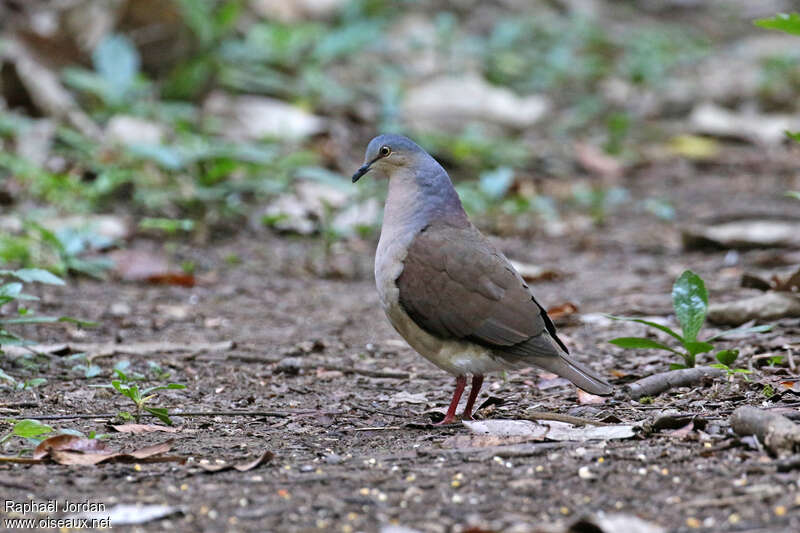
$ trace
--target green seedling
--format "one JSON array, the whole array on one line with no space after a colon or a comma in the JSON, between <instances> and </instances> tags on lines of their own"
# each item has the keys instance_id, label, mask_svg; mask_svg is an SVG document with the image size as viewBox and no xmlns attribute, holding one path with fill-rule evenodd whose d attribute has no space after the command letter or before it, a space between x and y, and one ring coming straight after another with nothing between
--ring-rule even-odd
<instances>
[{"instance_id":1,"label":"green seedling","mask_svg":"<svg viewBox=\"0 0 800 533\"><path fill-rule=\"evenodd\" d=\"M718 362L709 366L725 370L728 376L731 376L735 374L750 374L752 371L742 368L733 368L733 365L737 359L739 354L739 350L731 349L724 350L720 350L715 356ZM747 380L746 376L743 377Z\"/></svg>"},{"instance_id":2,"label":"green seedling","mask_svg":"<svg viewBox=\"0 0 800 533\"><path fill-rule=\"evenodd\" d=\"M770 384L766 384L763 388L762 391L762 395L766 397L767 398L769 398L775 395L775 390Z\"/></svg>"},{"instance_id":3,"label":"green seedling","mask_svg":"<svg viewBox=\"0 0 800 533\"><path fill-rule=\"evenodd\" d=\"M12 431L0 438L0 445L3 445L5 442L14 437L20 437L25 439L34 446L39 444L43 438L38 438L53 431L53 428L36 420L26 419L21 421L9 420L5 421L13 424Z\"/></svg>"},{"instance_id":4,"label":"green seedling","mask_svg":"<svg viewBox=\"0 0 800 533\"><path fill-rule=\"evenodd\" d=\"M784 358L784 357L780 355L770 357L767 361L769 366L777 366L783 364Z\"/></svg>"},{"instance_id":5,"label":"green seedling","mask_svg":"<svg viewBox=\"0 0 800 533\"><path fill-rule=\"evenodd\" d=\"M676 348L652 339L641 337L621 337L608 341L623 348L638 349L656 349L668 351L683 358L683 364L671 364L670 369L690 368L695 366L697 355L710 352L714 349L712 341L726 336L769 331L772 326L766 325L733 329L708 338L703 341L698 339L698 335L704 323L708 309L708 294L703 279L688 269L674 283L672 291L673 308L681 329L680 334L667 326L638 318L609 316L613 319L640 323L664 332L678 341L680 347ZM717 359L730 360L732 350L723 350L716 353Z\"/></svg>"},{"instance_id":6,"label":"green seedling","mask_svg":"<svg viewBox=\"0 0 800 533\"><path fill-rule=\"evenodd\" d=\"M135 412L132 414L126 411L121 411L119 414L122 419L134 419L138 422L143 411L152 414L167 425L172 425L172 421L169 416L167 408L159 407L153 407L147 404L156 396L157 391L185 389L185 385L174 383L149 387L140 390L138 384L132 383L132 379L120 369L115 369L114 371L118 378L111 381L111 387L124 396L130 399L135 404Z\"/></svg>"},{"instance_id":7,"label":"green seedling","mask_svg":"<svg viewBox=\"0 0 800 533\"><path fill-rule=\"evenodd\" d=\"M37 301L37 297L23 292L24 284L29 283L41 283L55 285L64 285L64 281L46 270L38 269L21 269L17 270L0 270L0 354L3 353L1 347L5 345L24 345L33 343L12 332L15 326L26 324L44 324L60 322L69 322L84 326L93 326L97 324L65 316L57 317L36 315L32 310L24 306L22 302ZM14 303L18 305L15 316L6 317L2 312L3 306ZM35 380L23 383L23 388L29 388L39 386L42 382ZM0 378L16 384L16 380L2 371ZM19 281L6 281L10 278L14 278Z\"/></svg>"}]
</instances>

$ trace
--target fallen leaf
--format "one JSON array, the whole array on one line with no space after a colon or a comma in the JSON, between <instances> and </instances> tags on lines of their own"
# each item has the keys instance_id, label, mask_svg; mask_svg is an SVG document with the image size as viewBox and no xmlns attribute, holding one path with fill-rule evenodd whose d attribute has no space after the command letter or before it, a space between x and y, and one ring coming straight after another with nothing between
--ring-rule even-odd
<instances>
[{"instance_id":1,"label":"fallen leaf","mask_svg":"<svg viewBox=\"0 0 800 533\"><path fill-rule=\"evenodd\" d=\"M151 424L123 424L119 425L111 425L112 428L121 433L129 433L136 434L156 432L160 432L177 433L180 429L173 427Z\"/></svg>"},{"instance_id":2,"label":"fallen leaf","mask_svg":"<svg viewBox=\"0 0 800 533\"><path fill-rule=\"evenodd\" d=\"M576 305L570 302L566 302L566 303L548 308L547 311L548 314L553 321L562 320L567 318L577 313L578 309Z\"/></svg>"},{"instance_id":3,"label":"fallen leaf","mask_svg":"<svg viewBox=\"0 0 800 533\"><path fill-rule=\"evenodd\" d=\"M417 393L413 394L406 391L400 391L389 398L390 403L400 403L423 404L427 403L427 399L424 393Z\"/></svg>"},{"instance_id":4,"label":"fallen leaf","mask_svg":"<svg viewBox=\"0 0 800 533\"><path fill-rule=\"evenodd\" d=\"M464 75L460 76L439 76L411 89L406 95L403 102L403 116L415 127L428 127L438 131L461 128L471 122L480 122L518 128L527 128L542 119L550 107L550 102L542 96L537 95L519 96L507 88L493 85L477 75Z\"/></svg>"},{"instance_id":5,"label":"fallen leaf","mask_svg":"<svg viewBox=\"0 0 800 533\"><path fill-rule=\"evenodd\" d=\"M575 154L577 161L584 170L591 174L607 178L618 178L622 173L622 165L618 159L610 155L596 146L584 143L577 143L575 146Z\"/></svg>"},{"instance_id":6,"label":"fallen leaf","mask_svg":"<svg viewBox=\"0 0 800 533\"><path fill-rule=\"evenodd\" d=\"M485 435L527 437L534 439L543 439L557 441L578 441L619 439L632 438L635 434L634 425L585 426L577 427L567 423L556 421L544 421L536 422L525 420L485 420L481 421L461 421L467 428L474 433Z\"/></svg>"},{"instance_id":7,"label":"fallen leaf","mask_svg":"<svg viewBox=\"0 0 800 533\"><path fill-rule=\"evenodd\" d=\"M110 520L111 526L134 525L142 524L170 516L181 512L181 508L165 505L118 504L102 512L88 512L69 515L70 518L97 519L96 520L107 518Z\"/></svg>"},{"instance_id":8,"label":"fallen leaf","mask_svg":"<svg viewBox=\"0 0 800 533\"><path fill-rule=\"evenodd\" d=\"M156 284L165 284L189 287L194 286L196 281L193 275L172 269L166 256L160 253L141 249L116 250L109 255L114 265L113 272L124 281L144 281Z\"/></svg>"},{"instance_id":9,"label":"fallen leaf","mask_svg":"<svg viewBox=\"0 0 800 533\"><path fill-rule=\"evenodd\" d=\"M242 472L251 470L263 464L271 461L276 455L270 451L265 451L262 455L252 460L240 463L233 463L211 464L199 463L199 466L206 471L212 473L233 469Z\"/></svg>"},{"instance_id":10,"label":"fallen leaf","mask_svg":"<svg viewBox=\"0 0 800 533\"><path fill-rule=\"evenodd\" d=\"M701 160L706 160L715 158L719 153L720 149L719 142L711 138L693 135L680 135L670 139L668 146L669 151L674 154L688 159Z\"/></svg>"},{"instance_id":11,"label":"fallen leaf","mask_svg":"<svg viewBox=\"0 0 800 533\"><path fill-rule=\"evenodd\" d=\"M64 434L60 434L43 440L34 450L33 455L33 459L42 459L56 451L69 451L96 454L106 456L113 453L108 447L106 443L97 439L88 439L74 435Z\"/></svg>"},{"instance_id":12,"label":"fallen leaf","mask_svg":"<svg viewBox=\"0 0 800 533\"><path fill-rule=\"evenodd\" d=\"M580 404L588 405L593 404L602 404L606 402L607 398L602 396L594 395L583 390L578 387L577 392L578 400Z\"/></svg>"},{"instance_id":13,"label":"fallen leaf","mask_svg":"<svg viewBox=\"0 0 800 533\"><path fill-rule=\"evenodd\" d=\"M563 277L563 273L558 271L537 265L515 261L510 261L513 267L521 276L526 282L533 283L540 281L549 281L559 279Z\"/></svg>"},{"instance_id":14,"label":"fallen leaf","mask_svg":"<svg viewBox=\"0 0 800 533\"><path fill-rule=\"evenodd\" d=\"M790 248L800 246L800 222L788 220L747 219L704 226L695 226L687 228L682 231L683 248L690 249L721 248L736 248L741 249L758 248L786 247Z\"/></svg>"},{"instance_id":15,"label":"fallen leaf","mask_svg":"<svg viewBox=\"0 0 800 533\"><path fill-rule=\"evenodd\" d=\"M682 427L678 429L670 430L665 432L665 434L674 437L682 439L689 435L694 429L694 422L690 421L689 423Z\"/></svg>"},{"instance_id":16,"label":"fallen leaf","mask_svg":"<svg viewBox=\"0 0 800 533\"><path fill-rule=\"evenodd\" d=\"M103 453L83 453L69 449L50 449L46 456L58 464L67 465L93 465L105 462L184 462L185 458L174 456L165 456L161 455L171 450L172 440L166 442L150 446L129 452L111 452L105 449Z\"/></svg>"},{"instance_id":17,"label":"fallen leaf","mask_svg":"<svg viewBox=\"0 0 800 533\"><path fill-rule=\"evenodd\" d=\"M711 103L701 103L694 108L689 117L689 122L693 130L698 133L730 138L736 138L759 144L779 144L785 141L786 137L785 131L795 131L800 129L800 119L797 115L777 114L764 114L752 112L735 112Z\"/></svg>"}]
</instances>

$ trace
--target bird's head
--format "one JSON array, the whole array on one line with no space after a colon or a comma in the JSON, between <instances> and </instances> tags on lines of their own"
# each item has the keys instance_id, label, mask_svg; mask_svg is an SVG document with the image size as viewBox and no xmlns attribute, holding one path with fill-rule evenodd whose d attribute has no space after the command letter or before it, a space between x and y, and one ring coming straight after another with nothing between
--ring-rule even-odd
<instances>
[{"instance_id":1,"label":"bird's head","mask_svg":"<svg viewBox=\"0 0 800 533\"><path fill-rule=\"evenodd\" d=\"M383 134L372 139L368 145L365 154L364 164L351 176L354 183L371 170L376 170L387 176L391 176L393 170L406 167L412 167L422 159L432 159L422 148L406 137L394 134Z\"/></svg>"}]
</instances>

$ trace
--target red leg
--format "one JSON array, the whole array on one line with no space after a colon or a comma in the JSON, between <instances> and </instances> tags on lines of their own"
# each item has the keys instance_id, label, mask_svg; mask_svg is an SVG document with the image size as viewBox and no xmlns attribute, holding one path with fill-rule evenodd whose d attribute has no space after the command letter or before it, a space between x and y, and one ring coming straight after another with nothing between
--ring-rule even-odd
<instances>
[{"instance_id":1,"label":"red leg","mask_svg":"<svg viewBox=\"0 0 800 533\"><path fill-rule=\"evenodd\" d=\"M446 425L452 423L455 418L455 413L462 394L466 384L466 378L463 374L456 377L456 388L445 418L440 422L434 425Z\"/></svg>"},{"instance_id":2,"label":"red leg","mask_svg":"<svg viewBox=\"0 0 800 533\"><path fill-rule=\"evenodd\" d=\"M470 393L462 417L465 420L472 420L472 411L476 399L481 389L484 377L483 375L477 374L473 375Z\"/></svg>"}]
</instances>

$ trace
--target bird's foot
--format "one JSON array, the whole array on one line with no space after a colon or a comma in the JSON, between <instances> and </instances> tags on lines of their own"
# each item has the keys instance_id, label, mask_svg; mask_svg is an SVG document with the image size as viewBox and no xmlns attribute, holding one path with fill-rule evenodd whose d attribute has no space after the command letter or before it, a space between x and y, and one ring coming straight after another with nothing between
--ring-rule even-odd
<instances>
[{"instance_id":1,"label":"bird's foot","mask_svg":"<svg viewBox=\"0 0 800 533\"><path fill-rule=\"evenodd\" d=\"M439 422L432 425L437 426L444 426L449 425L455 422L457 417L453 416L445 416L445 418Z\"/></svg>"}]
</instances>

